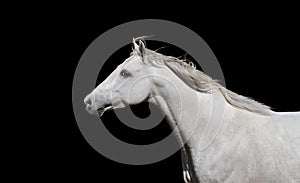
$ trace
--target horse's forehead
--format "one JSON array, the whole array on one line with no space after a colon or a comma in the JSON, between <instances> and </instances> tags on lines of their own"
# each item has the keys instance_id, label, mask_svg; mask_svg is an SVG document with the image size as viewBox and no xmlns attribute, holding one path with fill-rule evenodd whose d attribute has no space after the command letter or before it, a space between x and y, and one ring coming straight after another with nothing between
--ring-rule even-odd
<instances>
[{"instance_id":1,"label":"horse's forehead","mask_svg":"<svg viewBox=\"0 0 300 183\"><path fill-rule=\"evenodd\" d=\"M137 56L132 56L130 57L123 62L120 66L122 68L133 68L142 67L143 65Z\"/></svg>"}]
</instances>

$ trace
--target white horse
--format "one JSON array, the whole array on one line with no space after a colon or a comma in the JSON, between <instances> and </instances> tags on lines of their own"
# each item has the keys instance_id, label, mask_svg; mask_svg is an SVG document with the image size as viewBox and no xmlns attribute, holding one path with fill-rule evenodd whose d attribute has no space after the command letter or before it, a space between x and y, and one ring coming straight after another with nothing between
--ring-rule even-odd
<instances>
[{"instance_id":1,"label":"white horse","mask_svg":"<svg viewBox=\"0 0 300 183\"><path fill-rule=\"evenodd\" d=\"M185 182L256 182L300 182L300 112L274 112L264 105L253 100L237 94L226 89L189 63L174 57L166 56L146 48L144 42L140 39L134 39L133 43L134 47L130 57L121 64L98 86L84 99L87 111L93 114L100 110L101 116L105 111L147 101L155 104L166 114L169 125L173 128L180 143L186 142L182 150Z\"/></svg>"}]
</instances>

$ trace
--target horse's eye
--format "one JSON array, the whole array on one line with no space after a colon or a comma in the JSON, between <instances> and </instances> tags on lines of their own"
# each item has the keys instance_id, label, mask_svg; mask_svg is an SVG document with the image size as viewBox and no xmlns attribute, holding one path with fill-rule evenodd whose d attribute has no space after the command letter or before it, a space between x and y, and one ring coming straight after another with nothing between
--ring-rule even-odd
<instances>
[{"instance_id":1,"label":"horse's eye","mask_svg":"<svg viewBox=\"0 0 300 183\"><path fill-rule=\"evenodd\" d=\"M131 73L126 70L122 70L120 73L120 74L123 78L127 78L127 77L131 76Z\"/></svg>"}]
</instances>

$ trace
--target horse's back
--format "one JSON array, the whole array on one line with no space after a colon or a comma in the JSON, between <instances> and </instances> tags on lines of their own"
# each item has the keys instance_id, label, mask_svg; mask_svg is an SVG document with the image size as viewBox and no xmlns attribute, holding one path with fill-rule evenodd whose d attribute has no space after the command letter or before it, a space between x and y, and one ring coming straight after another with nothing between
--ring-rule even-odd
<instances>
[{"instance_id":1,"label":"horse's back","mask_svg":"<svg viewBox=\"0 0 300 183\"><path fill-rule=\"evenodd\" d=\"M274 112L274 118L273 116L274 122L279 126L277 127L281 128L289 133L292 137L293 138L295 138L294 141L295 139L300 146L300 112Z\"/></svg>"},{"instance_id":2,"label":"horse's back","mask_svg":"<svg viewBox=\"0 0 300 183\"><path fill-rule=\"evenodd\" d=\"M277 139L278 140L285 144L283 147L283 151L281 151L284 159L284 161L286 164L285 168L281 170L287 170L288 174L291 179L286 182L298 182L300 183L300 176L299 172L300 168L300 112L274 112L272 116L272 122L276 123L276 128L279 128L279 132L278 130L279 136L282 135L281 138Z\"/></svg>"}]
</instances>

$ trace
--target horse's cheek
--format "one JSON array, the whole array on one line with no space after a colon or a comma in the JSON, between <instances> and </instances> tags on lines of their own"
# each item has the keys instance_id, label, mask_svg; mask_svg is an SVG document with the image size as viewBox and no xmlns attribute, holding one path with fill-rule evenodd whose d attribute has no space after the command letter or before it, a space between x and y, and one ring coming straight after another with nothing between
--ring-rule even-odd
<instances>
[{"instance_id":1,"label":"horse's cheek","mask_svg":"<svg viewBox=\"0 0 300 183\"><path fill-rule=\"evenodd\" d=\"M131 101L136 102L142 102L146 96L148 96L149 91L147 86L144 85L144 83L140 82L138 83L137 83L130 89L129 93L129 97Z\"/></svg>"}]
</instances>

